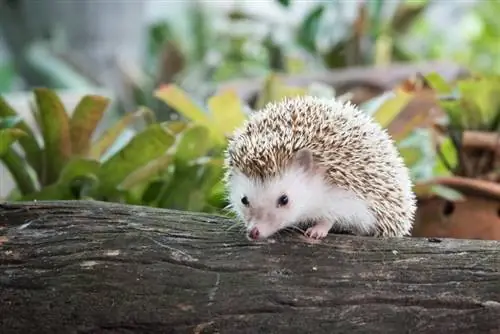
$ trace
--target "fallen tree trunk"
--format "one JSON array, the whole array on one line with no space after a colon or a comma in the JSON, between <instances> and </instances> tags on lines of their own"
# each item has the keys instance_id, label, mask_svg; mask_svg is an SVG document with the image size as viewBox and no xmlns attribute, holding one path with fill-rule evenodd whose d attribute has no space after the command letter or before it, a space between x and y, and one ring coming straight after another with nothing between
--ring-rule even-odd
<instances>
[{"instance_id":1,"label":"fallen tree trunk","mask_svg":"<svg viewBox=\"0 0 500 334\"><path fill-rule=\"evenodd\" d=\"M325 241L315 244L306 243L295 234L280 236L273 242L252 242L247 240L238 228L230 229L230 220L214 216L98 202L37 202L0 204L0 333L337 333L500 333L500 242L493 241L359 238L346 235L330 235Z\"/></svg>"}]
</instances>

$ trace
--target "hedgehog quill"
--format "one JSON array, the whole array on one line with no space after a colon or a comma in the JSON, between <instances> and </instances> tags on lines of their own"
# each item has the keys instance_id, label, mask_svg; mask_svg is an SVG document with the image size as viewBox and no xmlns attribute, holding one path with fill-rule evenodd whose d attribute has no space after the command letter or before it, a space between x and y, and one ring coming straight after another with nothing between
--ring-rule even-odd
<instances>
[{"instance_id":1,"label":"hedgehog quill","mask_svg":"<svg viewBox=\"0 0 500 334\"><path fill-rule=\"evenodd\" d=\"M357 235L387 237L398 237L410 235L417 205L409 173L390 135L376 122L350 102L308 96L304 97L287 98L278 103L270 103L262 109L251 114L244 124L231 135L225 154L225 171L224 180L231 209L244 224L249 237L254 240L267 238L281 230L309 222L313 224L304 231L306 236L313 239L323 239L333 227L338 227Z\"/></svg>"}]
</instances>

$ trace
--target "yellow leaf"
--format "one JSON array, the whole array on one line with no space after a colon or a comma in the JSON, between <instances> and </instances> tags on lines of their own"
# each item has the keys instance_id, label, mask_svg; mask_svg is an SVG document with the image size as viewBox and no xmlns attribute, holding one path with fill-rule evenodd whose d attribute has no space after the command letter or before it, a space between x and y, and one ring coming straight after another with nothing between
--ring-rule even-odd
<instances>
[{"instance_id":1,"label":"yellow leaf","mask_svg":"<svg viewBox=\"0 0 500 334\"><path fill-rule=\"evenodd\" d=\"M217 127L221 135L228 135L234 131L238 127L243 124L246 118L241 101L238 96L234 91L226 91L214 96L207 101L216 127Z\"/></svg>"},{"instance_id":2,"label":"yellow leaf","mask_svg":"<svg viewBox=\"0 0 500 334\"><path fill-rule=\"evenodd\" d=\"M156 90L154 94L155 96L173 108L185 117L196 123L198 123L210 127L211 125L211 121L207 114L194 102L191 99L186 93L176 85L171 84L169 85L165 85Z\"/></svg>"},{"instance_id":3,"label":"yellow leaf","mask_svg":"<svg viewBox=\"0 0 500 334\"><path fill-rule=\"evenodd\" d=\"M221 143L225 143L225 137L217 131L210 116L189 97L187 93L174 84L170 84L161 87L155 91L155 96L173 108L182 115L196 124L205 126L210 131L211 135L216 142Z\"/></svg>"},{"instance_id":4,"label":"yellow leaf","mask_svg":"<svg viewBox=\"0 0 500 334\"><path fill-rule=\"evenodd\" d=\"M409 94L400 90L394 92L394 96L385 100L375 112L373 115L374 119L382 125L382 127L387 128L391 123L398 115L404 108L414 96L413 94Z\"/></svg>"}]
</instances>

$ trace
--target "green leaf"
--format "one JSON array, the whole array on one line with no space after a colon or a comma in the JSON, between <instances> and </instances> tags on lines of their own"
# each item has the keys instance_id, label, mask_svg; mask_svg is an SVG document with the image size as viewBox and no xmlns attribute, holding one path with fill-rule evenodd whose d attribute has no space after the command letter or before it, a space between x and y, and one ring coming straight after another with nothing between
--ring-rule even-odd
<instances>
[{"instance_id":1,"label":"green leaf","mask_svg":"<svg viewBox=\"0 0 500 334\"><path fill-rule=\"evenodd\" d=\"M92 159L85 158L81 157L75 157L70 160L62 171L58 181L59 184L69 184L73 180L77 178L92 176L90 177L96 177L99 171L100 165L99 161Z\"/></svg>"},{"instance_id":2,"label":"green leaf","mask_svg":"<svg viewBox=\"0 0 500 334\"><path fill-rule=\"evenodd\" d=\"M25 132L17 128L10 128L6 129L1 129L0 132L0 157L4 155L15 141L24 136L26 136Z\"/></svg>"},{"instance_id":3,"label":"green leaf","mask_svg":"<svg viewBox=\"0 0 500 334\"><path fill-rule=\"evenodd\" d=\"M165 122L165 127L171 134L176 136L186 129L188 127L188 123L184 121L167 121L169 122Z\"/></svg>"},{"instance_id":4,"label":"green leaf","mask_svg":"<svg viewBox=\"0 0 500 334\"><path fill-rule=\"evenodd\" d=\"M34 91L36 100L38 107L38 112L40 119L40 126L44 141L44 177L41 182L44 184L50 184L56 181L61 171L71 155L71 140L69 126L69 118L61 101L54 91L46 88L36 88Z\"/></svg>"},{"instance_id":5,"label":"green leaf","mask_svg":"<svg viewBox=\"0 0 500 334\"><path fill-rule=\"evenodd\" d=\"M146 111L145 109L140 109L135 112L128 114L122 118L114 125L106 130L96 142L92 146L88 155L90 158L97 159L101 158L114 143L124 130L136 119L143 116Z\"/></svg>"},{"instance_id":6,"label":"green leaf","mask_svg":"<svg viewBox=\"0 0 500 334\"><path fill-rule=\"evenodd\" d=\"M176 165L175 168L174 173L163 196L158 199L158 207L182 210L188 210L190 203L190 197L193 191L199 186L200 165L196 164L194 165Z\"/></svg>"},{"instance_id":7,"label":"green leaf","mask_svg":"<svg viewBox=\"0 0 500 334\"><path fill-rule=\"evenodd\" d=\"M1 159L15 182L15 183L22 195L30 194L36 191L36 186L35 182L28 171L28 167L22 157L12 148L8 147L6 151L2 155Z\"/></svg>"},{"instance_id":8,"label":"green leaf","mask_svg":"<svg viewBox=\"0 0 500 334\"><path fill-rule=\"evenodd\" d=\"M27 160L30 165L34 168L39 178L42 174L42 152L37 140L32 130L24 121L21 121L16 124L16 127L26 133L28 135L19 138L19 143L22 147L24 151ZM21 117L16 112L7 102L7 101L0 96L0 117L10 117L14 118Z\"/></svg>"},{"instance_id":9,"label":"green leaf","mask_svg":"<svg viewBox=\"0 0 500 334\"><path fill-rule=\"evenodd\" d=\"M212 143L209 136L209 132L207 128L199 125L194 125L184 131L182 137L179 142L176 148L175 158L177 162L186 163L197 158L203 157L208 151L212 146Z\"/></svg>"},{"instance_id":10,"label":"green leaf","mask_svg":"<svg viewBox=\"0 0 500 334\"><path fill-rule=\"evenodd\" d=\"M40 191L29 194L23 197L23 200L66 200L81 199L92 190L95 190L99 182L97 177L100 165L98 161L77 156L69 160L61 172L57 182L43 187Z\"/></svg>"},{"instance_id":11,"label":"green leaf","mask_svg":"<svg viewBox=\"0 0 500 334\"><path fill-rule=\"evenodd\" d=\"M165 130L161 124L152 124L144 130L136 135L128 144L102 164L99 172L100 188L101 195L117 190L118 185L130 174L139 168L156 159L164 155L167 151L175 142L175 137Z\"/></svg>"},{"instance_id":12,"label":"green leaf","mask_svg":"<svg viewBox=\"0 0 500 334\"><path fill-rule=\"evenodd\" d=\"M109 99L101 96L93 95L87 95L82 98L76 107L70 121L70 129L72 149L73 154L82 155L86 155L91 145L91 138L106 109L110 103Z\"/></svg>"},{"instance_id":13,"label":"green leaf","mask_svg":"<svg viewBox=\"0 0 500 334\"><path fill-rule=\"evenodd\" d=\"M451 168L455 168L458 164L458 155L454 144L450 137L444 139L439 148L444 159L449 163ZM441 158L438 158L434 167L434 174L437 176L450 174L450 172Z\"/></svg>"},{"instance_id":14,"label":"green leaf","mask_svg":"<svg viewBox=\"0 0 500 334\"><path fill-rule=\"evenodd\" d=\"M452 94L453 90L454 90L452 86L447 83L442 76L441 76L436 72L432 72L424 76L425 79L433 90L435 90L437 93L445 95Z\"/></svg>"},{"instance_id":15,"label":"green leaf","mask_svg":"<svg viewBox=\"0 0 500 334\"><path fill-rule=\"evenodd\" d=\"M324 5L319 5L307 15L302 23L298 29L297 38L300 45L310 52L316 52L316 37L318 32L320 19L325 9Z\"/></svg>"},{"instance_id":16,"label":"green leaf","mask_svg":"<svg viewBox=\"0 0 500 334\"><path fill-rule=\"evenodd\" d=\"M277 0L277 2L281 4L281 5L285 7L289 7L290 3L290 0Z\"/></svg>"},{"instance_id":17,"label":"green leaf","mask_svg":"<svg viewBox=\"0 0 500 334\"><path fill-rule=\"evenodd\" d=\"M227 90L217 95L211 97L208 101L208 105L213 117L214 122L220 133L225 136L229 135L238 127L242 125L246 118L241 100L235 92L231 90Z\"/></svg>"},{"instance_id":18,"label":"green leaf","mask_svg":"<svg viewBox=\"0 0 500 334\"><path fill-rule=\"evenodd\" d=\"M139 168L130 174L117 186L120 191L124 190L128 190L140 183L145 181L150 180L159 175L168 167L172 160L172 156L168 155L164 155L151 161L145 165Z\"/></svg>"}]
</instances>

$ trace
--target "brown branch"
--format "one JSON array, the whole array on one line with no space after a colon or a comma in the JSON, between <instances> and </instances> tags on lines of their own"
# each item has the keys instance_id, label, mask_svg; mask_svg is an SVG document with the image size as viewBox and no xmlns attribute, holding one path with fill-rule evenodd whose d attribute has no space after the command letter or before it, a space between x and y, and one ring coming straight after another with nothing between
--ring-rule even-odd
<instances>
[{"instance_id":1,"label":"brown branch","mask_svg":"<svg viewBox=\"0 0 500 334\"><path fill-rule=\"evenodd\" d=\"M227 219L208 215L92 201L0 204L0 333L236 333L278 333L492 333L500 327L500 273L499 269L500 243L495 241L409 238L367 238L332 234L320 243L306 243L295 234L277 236L273 242L251 242Z\"/></svg>"}]
</instances>

